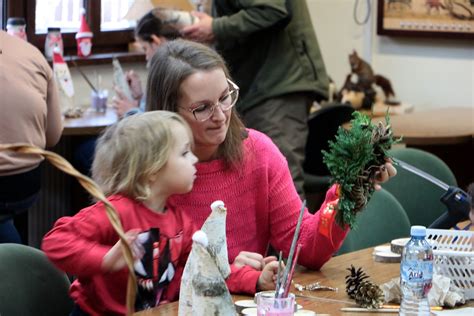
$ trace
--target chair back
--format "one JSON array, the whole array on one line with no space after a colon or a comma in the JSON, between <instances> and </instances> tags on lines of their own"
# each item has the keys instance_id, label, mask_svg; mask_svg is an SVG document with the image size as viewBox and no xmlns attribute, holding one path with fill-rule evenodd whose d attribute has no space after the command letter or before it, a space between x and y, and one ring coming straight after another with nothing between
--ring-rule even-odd
<instances>
[{"instance_id":1,"label":"chair back","mask_svg":"<svg viewBox=\"0 0 474 316\"><path fill-rule=\"evenodd\" d=\"M31 247L18 244L0 244L0 315L5 316L13 315L18 316L36 315L61 316L69 315L72 310L73 304L68 294L70 283L66 274L57 269L48 259L42 251Z\"/></svg>"},{"instance_id":2,"label":"chair back","mask_svg":"<svg viewBox=\"0 0 474 316\"><path fill-rule=\"evenodd\" d=\"M356 227L349 232L345 240L338 253L341 254L379 245L390 241L397 238L410 236L410 222L401 204L397 201L395 197L383 188L382 190L374 192L373 196L363 211L357 215Z\"/></svg>"},{"instance_id":3,"label":"chair back","mask_svg":"<svg viewBox=\"0 0 474 316\"><path fill-rule=\"evenodd\" d=\"M350 105L344 104L333 104L322 108L311 114L308 120L308 135L306 147L305 160L303 167L305 173L322 176L329 175L329 171L323 162L322 150L328 150L329 148L328 142L335 139L339 126L351 120L354 109Z\"/></svg>"},{"instance_id":4,"label":"chair back","mask_svg":"<svg viewBox=\"0 0 474 316\"><path fill-rule=\"evenodd\" d=\"M446 191L432 183L400 167L397 167L397 175L381 186L389 192L399 201L406 211L412 225L419 225L428 226L446 211L447 207L439 200ZM436 156L432 154L422 150L411 148L400 148L398 149L393 149L388 153L394 157L418 168L435 177L449 185L456 186L456 179L449 167L440 159Z\"/></svg>"}]
</instances>

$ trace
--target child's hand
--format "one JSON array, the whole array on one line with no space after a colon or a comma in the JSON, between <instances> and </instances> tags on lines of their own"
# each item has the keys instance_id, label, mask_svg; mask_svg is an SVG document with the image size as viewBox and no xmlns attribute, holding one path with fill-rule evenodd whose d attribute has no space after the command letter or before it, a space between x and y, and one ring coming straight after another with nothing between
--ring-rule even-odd
<instances>
[{"instance_id":1,"label":"child's hand","mask_svg":"<svg viewBox=\"0 0 474 316\"><path fill-rule=\"evenodd\" d=\"M123 253L120 238L115 245L110 249L104 257L102 263L102 267L103 271L110 272L118 271L126 267L126 262ZM144 254L144 250L142 246L136 242L140 230L133 229L125 233L127 241L131 248L134 260L141 259Z\"/></svg>"},{"instance_id":2,"label":"child's hand","mask_svg":"<svg viewBox=\"0 0 474 316\"><path fill-rule=\"evenodd\" d=\"M262 270L267 263L277 260L276 256L263 257L261 254L253 252L241 251L238 255L234 260L233 264L237 267L250 266L255 269L258 270Z\"/></svg>"},{"instance_id":3,"label":"child's hand","mask_svg":"<svg viewBox=\"0 0 474 316\"><path fill-rule=\"evenodd\" d=\"M268 290L275 290L276 286L278 267L278 262L279 261L275 260L270 262L265 265L259 278L257 284L257 291ZM281 271L283 271L284 267L284 265L282 262Z\"/></svg>"},{"instance_id":4,"label":"child's hand","mask_svg":"<svg viewBox=\"0 0 474 316\"><path fill-rule=\"evenodd\" d=\"M127 111L131 110L130 109L139 107L139 102L136 100L132 100L128 99L124 93L119 89L115 87L115 91L116 95L112 99L112 106L115 110L117 114L119 117L123 117Z\"/></svg>"},{"instance_id":5,"label":"child's hand","mask_svg":"<svg viewBox=\"0 0 474 316\"><path fill-rule=\"evenodd\" d=\"M126 78L130 88L132 95L132 96L135 100L139 100L143 97L143 92L140 78L133 70L126 72Z\"/></svg>"}]
</instances>

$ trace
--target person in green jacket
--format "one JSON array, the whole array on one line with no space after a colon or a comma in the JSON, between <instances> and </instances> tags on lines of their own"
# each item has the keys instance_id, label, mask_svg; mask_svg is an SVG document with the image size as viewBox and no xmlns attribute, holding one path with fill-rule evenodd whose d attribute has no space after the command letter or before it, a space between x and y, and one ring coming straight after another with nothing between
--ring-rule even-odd
<instances>
[{"instance_id":1,"label":"person in green jacket","mask_svg":"<svg viewBox=\"0 0 474 316\"><path fill-rule=\"evenodd\" d=\"M194 13L200 21L182 30L183 36L189 39L214 45L228 64L233 77L240 88L241 98L237 105L237 109L242 116L246 126L264 132L272 138L287 159L296 189L304 198L302 166L308 130L307 121L309 110L313 102L326 99L329 81L305 0L213 0L212 16L199 12Z\"/></svg>"}]
</instances>

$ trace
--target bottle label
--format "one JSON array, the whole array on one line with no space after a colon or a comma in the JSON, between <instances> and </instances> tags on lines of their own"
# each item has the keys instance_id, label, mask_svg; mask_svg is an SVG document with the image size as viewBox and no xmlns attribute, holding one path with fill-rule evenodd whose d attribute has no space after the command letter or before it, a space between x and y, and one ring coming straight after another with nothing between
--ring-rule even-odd
<instances>
[{"instance_id":1,"label":"bottle label","mask_svg":"<svg viewBox=\"0 0 474 316\"><path fill-rule=\"evenodd\" d=\"M434 262L430 261L407 260L402 263L401 268L401 277L403 281L408 282L422 282L427 281L431 282L433 273L433 263Z\"/></svg>"}]
</instances>

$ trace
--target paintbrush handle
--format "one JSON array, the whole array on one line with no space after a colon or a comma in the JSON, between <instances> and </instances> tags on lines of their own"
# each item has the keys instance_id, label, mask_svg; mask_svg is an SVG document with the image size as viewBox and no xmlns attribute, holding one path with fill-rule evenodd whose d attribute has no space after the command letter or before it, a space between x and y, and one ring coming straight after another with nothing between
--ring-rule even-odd
<instances>
[{"instance_id":1,"label":"paintbrush handle","mask_svg":"<svg viewBox=\"0 0 474 316\"><path fill-rule=\"evenodd\" d=\"M301 250L302 245L298 243L297 247L293 262L291 264L291 269L289 274L288 279L286 283L283 296L284 298L288 297L289 290L291 285L291 283L293 276L296 264Z\"/></svg>"},{"instance_id":2,"label":"paintbrush handle","mask_svg":"<svg viewBox=\"0 0 474 316\"><path fill-rule=\"evenodd\" d=\"M296 245L299 235L300 228L303 216L306 205L306 200L304 200L300 211L298 219L293 238L291 245L287 262L288 263L284 270L282 282L283 289L285 289L288 278L288 275L291 267L291 263L292 263ZM278 294L280 298L281 297L279 292Z\"/></svg>"},{"instance_id":3,"label":"paintbrush handle","mask_svg":"<svg viewBox=\"0 0 474 316\"><path fill-rule=\"evenodd\" d=\"M73 59L70 59L70 60L75 68L77 68L77 69L81 75L85 80L91 88L97 95L98 93L98 91L92 83L78 65Z\"/></svg>"}]
</instances>

